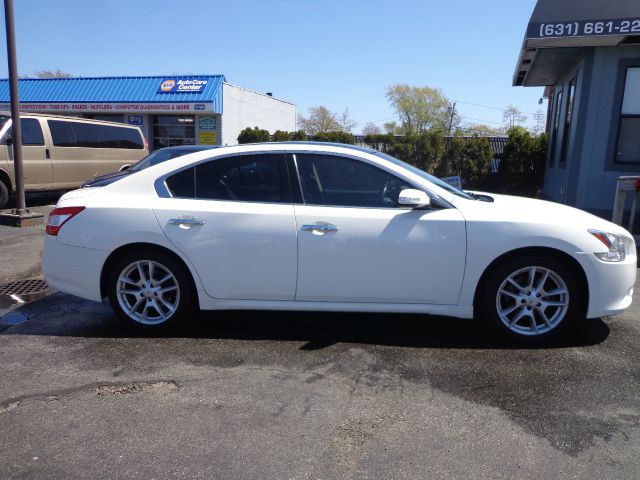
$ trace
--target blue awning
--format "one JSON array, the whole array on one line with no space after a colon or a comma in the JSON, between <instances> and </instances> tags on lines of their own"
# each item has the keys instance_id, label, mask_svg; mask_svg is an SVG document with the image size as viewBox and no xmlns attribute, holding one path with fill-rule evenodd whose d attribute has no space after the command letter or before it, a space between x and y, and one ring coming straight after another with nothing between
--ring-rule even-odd
<instances>
[{"instance_id":1,"label":"blue awning","mask_svg":"<svg viewBox=\"0 0 640 480\"><path fill-rule=\"evenodd\" d=\"M183 76L109 77L78 78L19 79L19 100L24 103L68 103L72 102L95 103L202 103L213 104L212 112L222 113L222 87L226 77L222 75L187 75ZM3 78L0 82L0 103L10 102L8 80Z\"/></svg>"}]
</instances>

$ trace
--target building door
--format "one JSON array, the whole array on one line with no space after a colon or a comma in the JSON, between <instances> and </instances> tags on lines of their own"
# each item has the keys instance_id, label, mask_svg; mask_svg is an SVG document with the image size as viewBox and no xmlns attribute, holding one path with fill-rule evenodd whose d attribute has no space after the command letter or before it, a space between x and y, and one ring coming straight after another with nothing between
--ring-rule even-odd
<instances>
[{"instance_id":1,"label":"building door","mask_svg":"<svg viewBox=\"0 0 640 480\"><path fill-rule=\"evenodd\" d=\"M196 145L195 124L195 115L156 115L152 117L153 119L153 150L170 146L191 145Z\"/></svg>"}]
</instances>

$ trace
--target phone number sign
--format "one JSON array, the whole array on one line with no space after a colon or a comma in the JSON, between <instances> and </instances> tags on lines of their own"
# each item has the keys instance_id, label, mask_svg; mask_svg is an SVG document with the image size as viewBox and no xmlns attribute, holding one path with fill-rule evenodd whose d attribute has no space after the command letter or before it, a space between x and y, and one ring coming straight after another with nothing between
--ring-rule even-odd
<instances>
[{"instance_id":1,"label":"phone number sign","mask_svg":"<svg viewBox=\"0 0 640 480\"><path fill-rule=\"evenodd\" d=\"M591 21L576 21L545 23L530 24L527 33L528 38L574 37L581 36L622 35L635 35L640 34L640 18L631 18L627 19L615 19Z\"/></svg>"}]
</instances>

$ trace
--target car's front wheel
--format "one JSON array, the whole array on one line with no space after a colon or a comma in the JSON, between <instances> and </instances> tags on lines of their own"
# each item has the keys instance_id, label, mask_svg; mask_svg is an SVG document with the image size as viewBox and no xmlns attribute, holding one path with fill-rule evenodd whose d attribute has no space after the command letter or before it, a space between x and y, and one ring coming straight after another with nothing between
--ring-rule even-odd
<instances>
[{"instance_id":1,"label":"car's front wheel","mask_svg":"<svg viewBox=\"0 0 640 480\"><path fill-rule=\"evenodd\" d=\"M189 272L173 255L158 251L130 253L117 260L111 269L108 289L111 306L118 316L139 329L146 330L161 330L188 319L195 311L196 300Z\"/></svg>"},{"instance_id":2,"label":"car's front wheel","mask_svg":"<svg viewBox=\"0 0 640 480\"><path fill-rule=\"evenodd\" d=\"M538 255L526 255L507 261L494 270L487 278L477 302L479 316L492 328L503 335L526 342L533 342L557 336L565 332L579 319L585 316L583 296L576 273L567 263L557 258Z\"/></svg>"}]
</instances>

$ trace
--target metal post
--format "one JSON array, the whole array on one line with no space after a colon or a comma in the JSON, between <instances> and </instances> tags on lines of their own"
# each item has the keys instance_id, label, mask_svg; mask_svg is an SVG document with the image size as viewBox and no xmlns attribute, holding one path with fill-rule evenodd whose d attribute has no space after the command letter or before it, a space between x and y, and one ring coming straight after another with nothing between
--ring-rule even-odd
<instances>
[{"instance_id":1,"label":"metal post","mask_svg":"<svg viewBox=\"0 0 640 480\"><path fill-rule=\"evenodd\" d=\"M12 125L12 141L14 160L14 172L16 187L16 207L15 214L20 215L27 212L25 198L22 153L21 124L20 119L17 64L16 53L13 0L4 0L8 62Z\"/></svg>"}]
</instances>

